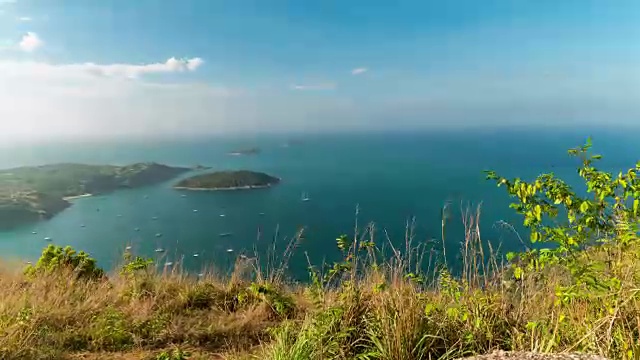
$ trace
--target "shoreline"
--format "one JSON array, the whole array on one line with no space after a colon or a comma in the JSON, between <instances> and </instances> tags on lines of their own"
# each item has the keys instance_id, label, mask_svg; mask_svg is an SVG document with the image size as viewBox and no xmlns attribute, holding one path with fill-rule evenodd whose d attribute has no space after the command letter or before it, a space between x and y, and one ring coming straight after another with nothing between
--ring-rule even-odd
<instances>
[{"instance_id":1,"label":"shoreline","mask_svg":"<svg viewBox=\"0 0 640 360\"><path fill-rule=\"evenodd\" d=\"M86 194L71 196L61 198L66 201L70 201L82 198L91 197L94 195L92 194L88 193Z\"/></svg>"},{"instance_id":2,"label":"shoreline","mask_svg":"<svg viewBox=\"0 0 640 360\"><path fill-rule=\"evenodd\" d=\"M273 184L269 184L267 185L245 186L237 187L215 188L202 188L180 187L176 187L178 186L172 187L176 190L199 191L224 191L239 190L243 190L260 189L269 188L273 186Z\"/></svg>"}]
</instances>

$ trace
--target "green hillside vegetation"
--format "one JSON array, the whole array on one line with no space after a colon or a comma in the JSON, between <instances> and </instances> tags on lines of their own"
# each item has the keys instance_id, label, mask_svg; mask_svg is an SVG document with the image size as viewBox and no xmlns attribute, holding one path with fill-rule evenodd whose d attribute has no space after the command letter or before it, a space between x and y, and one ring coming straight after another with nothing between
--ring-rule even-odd
<instances>
[{"instance_id":1,"label":"green hillside vegetation","mask_svg":"<svg viewBox=\"0 0 640 360\"><path fill-rule=\"evenodd\" d=\"M168 180L190 169L185 168L178 168L152 163L140 163L124 166L107 166L75 164L59 164L9 169L0 171L0 227L6 227L51 217L71 205L63 198L87 194L101 194L124 188L133 188L157 183Z\"/></svg>"},{"instance_id":2,"label":"green hillside vegetation","mask_svg":"<svg viewBox=\"0 0 640 360\"><path fill-rule=\"evenodd\" d=\"M185 179L177 183L174 187L181 189L208 189L212 190L223 189L235 189L261 187L267 187L279 183L280 179L264 173L244 170L238 171L224 171L198 175Z\"/></svg>"},{"instance_id":3,"label":"green hillside vegetation","mask_svg":"<svg viewBox=\"0 0 640 360\"><path fill-rule=\"evenodd\" d=\"M451 359L500 350L520 352L603 354L611 359L640 359L640 240L638 236L640 189L640 163L617 176L599 170L594 166L601 156L590 154L589 144L569 152L581 160L579 171L589 192L587 197L578 196L564 181L546 173L531 181L503 178L489 171L488 178L505 188L514 201L512 206L522 217L531 238L523 252L501 256L492 244L481 239L477 213L466 213L464 238L443 238L441 242L461 241L461 271L452 271L434 251L435 244L416 244L409 228L404 245L385 254L380 250L388 241L378 243L374 225L358 229L352 236L340 235L334 242L343 255L342 260L326 266L309 266L309 282L302 284L286 280L286 263L302 236L297 236L283 249L273 249L282 256L282 266L262 272L264 257L238 258L232 276L192 276L178 269L160 271L154 261L125 253L121 267L106 275L87 254L51 246L45 249L38 263L21 272L6 270L0 279L0 359L245 359L288 360L363 359L380 360Z\"/></svg>"}]
</instances>

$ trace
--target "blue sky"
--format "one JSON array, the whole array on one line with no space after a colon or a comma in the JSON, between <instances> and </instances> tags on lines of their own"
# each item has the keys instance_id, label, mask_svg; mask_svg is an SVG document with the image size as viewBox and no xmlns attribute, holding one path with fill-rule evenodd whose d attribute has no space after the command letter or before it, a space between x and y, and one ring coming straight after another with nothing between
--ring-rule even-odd
<instances>
[{"instance_id":1,"label":"blue sky","mask_svg":"<svg viewBox=\"0 0 640 360\"><path fill-rule=\"evenodd\" d=\"M0 105L0 134L7 139L53 137L181 136L210 134L297 131L376 130L406 128L427 129L449 127L597 124L636 124L640 116L640 3L636 0L482 0L415 1L339 0L306 1L230 0L0 0Z\"/></svg>"}]
</instances>

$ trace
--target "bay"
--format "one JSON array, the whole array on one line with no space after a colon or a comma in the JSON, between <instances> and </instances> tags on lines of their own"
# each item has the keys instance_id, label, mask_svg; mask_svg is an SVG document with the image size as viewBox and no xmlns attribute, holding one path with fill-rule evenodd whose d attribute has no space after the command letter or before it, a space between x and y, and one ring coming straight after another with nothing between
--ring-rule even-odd
<instances>
[{"instance_id":1,"label":"bay","mask_svg":"<svg viewBox=\"0 0 640 360\"><path fill-rule=\"evenodd\" d=\"M630 132L603 131L598 129L553 131L520 129L487 129L483 130L410 133L306 134L207 138L157 141L73 142L4 146L0 155L0 168L66 162L97 164L123 164L152 161L177 166L207 165L216 170L246 169L266 172L284 180L273 188L242 191L194 192L176 191L171 187L177 180L149 187L118 191L110 194L73 200L74 205L52 219L0 233L0 252L2 259L35 261L46 244L44 237L51 237L54 244L67 245L89 252L105 269L118 265L125 247L130 245L136 254L159 258L157 263L180 262L188 271L197 272L211 263L223 271L228 271L239 254L252 255L256 247L263 261L275 237L277 255L281 255L289 239L304 228L304 236L291 261L290 272L296 278L305 278L307 263L305 252L313 264L338 259L335 238L342 234L353 234L356 218L361 228L370 222L375 222L379 242L403 246L407 222L415 218L415 242L440 239L442 209L447 203L452 214L447 226L447 254L455 254L464 238L460 208L482 204L481 230L483 238L506 251L520 248L516 234L496 224L501 220L513 224L524 238L528 234L518 225L521 220L508 206L510 200L504 190L485 180L482 170L493 169L502 174L530 179L542 172L552 172L576 184L576 161L565 154L568 148L582 144L588 135L594 135L595 150L605 156L604 168L617 171L634 165L640 156L640 146ZM228 151L258 146L263 152L250 156L229 156ZM307 193L312 200L301 202L302 193ZM154 252L157 247L167 251L160 255Z\"/></svg>"}]
</instances>

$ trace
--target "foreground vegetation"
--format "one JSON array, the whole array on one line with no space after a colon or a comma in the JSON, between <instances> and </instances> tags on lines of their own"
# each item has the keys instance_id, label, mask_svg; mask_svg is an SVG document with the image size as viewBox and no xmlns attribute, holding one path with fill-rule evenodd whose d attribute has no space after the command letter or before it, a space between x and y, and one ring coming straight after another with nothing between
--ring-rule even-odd
<instances>
[{"instance_id":1,"label":"foreground vegetation","mask_svg":"<svg viewBox=\"0 0 640 360\"><path fill-rule=\"evenodd\" d=\"M589 154L589 144L571 151L583 161L579 171L589 190L587 198L579 195L550 173L529 182L505 179L493 173L487 174L516 199L512 207L524 217L524 225L531 230L531 242L522 253L507 255L508 263L480 238L477 213L465 216L466 235L461 247L463 261L460 271L451 272L443 261L436 261L431 248L415 243L409 234L403 248L393 248L388 257L379 252L373 226L336 240L336 246L343 252L343 260L324 268L310 267L310 282L297 285L286 280L284 266L266 273L260 270L260 258L239 258L232 277L208 275L194 278L178 270L157 272L152 261L125 253L123 265L113 274L105 274L87 254L49 246L38 263L20 273L4 272L0 278L0 359L108 358L191 359L229 358L234 359L450 359L498 350L595 353L615 359L632 359L640 357L640 242L637 231L640 193L640 182L636 177L640 164L616 177L593 167L599 156ZM284 251L283 265L295 247L295 238Z\"/></svg>"}]
</instances>

